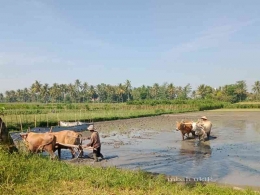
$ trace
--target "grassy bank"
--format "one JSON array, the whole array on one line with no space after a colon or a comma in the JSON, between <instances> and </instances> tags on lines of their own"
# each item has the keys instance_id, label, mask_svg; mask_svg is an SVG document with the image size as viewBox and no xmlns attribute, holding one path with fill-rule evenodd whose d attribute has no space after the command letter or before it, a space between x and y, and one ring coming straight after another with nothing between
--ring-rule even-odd
<instances>
[{"instance_id":1,"label":"grassy bank","mask_svg":"<svg viewBox=\"0 0 260 195\"><path fill-rule=\"evenodd\" d=\"M149 174L141 171L133 172L134 171L119 170L115 168L100 168L88 166L83 166L67 164L64 162L50 160L46 157L41 157L37 155L17 154L16 153L10 154L0 149L0 190L1 194L27 194L50 194L61 195L84 194L180 194L232 194L255 194L252 190L242 191L238 191L225 187L221 187L211 184L205 186L199 185L193 186L183 186L176 184L170 183L162 176L153 177Z\"/></svg>"}]
</instances>

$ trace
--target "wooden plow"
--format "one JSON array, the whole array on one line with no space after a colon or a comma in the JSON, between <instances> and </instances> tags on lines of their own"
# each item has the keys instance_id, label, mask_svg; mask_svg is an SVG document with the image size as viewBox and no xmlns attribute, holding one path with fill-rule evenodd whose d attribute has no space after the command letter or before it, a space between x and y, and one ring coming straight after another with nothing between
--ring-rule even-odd
<instances>
[{"instance_id":1,"label":"wooden plow","mask_svg":"<svg viewBox=\"0 0 260 195\"><path fill-rule=\"evenodd\" d=\"M85 150L93 151L93 147L82 147L81 143L80 145L67 144L56 142L55 147L57 146L61 146L70 147L74 149L77 149L78 153L75 158L77 159L78 158L82 157L83 154L79 151L82 150L80 149Z\"/></svg>"}]
</instances>

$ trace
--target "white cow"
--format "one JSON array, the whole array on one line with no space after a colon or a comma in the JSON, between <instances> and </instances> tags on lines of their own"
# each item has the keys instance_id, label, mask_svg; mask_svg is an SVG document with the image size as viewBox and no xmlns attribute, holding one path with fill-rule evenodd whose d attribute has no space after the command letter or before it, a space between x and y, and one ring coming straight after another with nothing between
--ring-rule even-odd
<instances>
[{"instance_id":1,"label":"white cow","mask_svg":"<svg viewBox=\"0 0 260 195\"><path fill-rule=\"evenodd\" d=\"M208 138L208 140L211 132L212 125L211 121L207 120L205 121L201 121L197 122L197 127L199 128L196 128L195 132L196 133L194 134L199 136L199 140L203 139L205 141L206 138Z\"/></svg>"}]
</instances>

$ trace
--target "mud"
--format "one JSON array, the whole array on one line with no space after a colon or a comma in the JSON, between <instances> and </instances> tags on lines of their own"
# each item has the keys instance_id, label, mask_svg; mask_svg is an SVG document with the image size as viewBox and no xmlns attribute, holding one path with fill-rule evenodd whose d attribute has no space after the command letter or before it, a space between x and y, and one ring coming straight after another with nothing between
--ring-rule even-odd
<instances>
[{"instance_id":1,"label":"mud","mask_svg":"<svg viewBox=\"0 0 260 195\"><path fill-rule=\"evenodd\" d=\"M260 186L260 112L228 112L210 111L202 112L190 113L133 119L94 123L100 134L102 145L102 151L105 159L93 165L97 166L114 166L133 170L140 169L155 173L159 173L188 178L206 179L215 182L234 185ZM195 121L202 115L206 115L213 125L211 136L209 140L204 142L200 142L196 139L190 138L182 141L181 133L175 130L175 124L177 120L186 119L191 119ZM88 158L69 160L70 152L62 151L63 160L76 163L87 164L93 164L93 160ZM83 142L88 144L88 139ZM85 151L86 156L90 151ZM87 132L85 136L90 136Z\"/></svg>"}]
</instances>

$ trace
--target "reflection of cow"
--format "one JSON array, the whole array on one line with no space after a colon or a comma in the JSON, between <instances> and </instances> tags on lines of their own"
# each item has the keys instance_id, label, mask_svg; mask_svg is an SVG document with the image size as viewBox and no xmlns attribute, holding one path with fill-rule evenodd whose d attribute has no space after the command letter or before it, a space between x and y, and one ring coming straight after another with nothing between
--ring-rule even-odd
<instances>
[{"instance_id":1,"label":"reflection of cow","mask_svg":"<svg viewBox=\"0 0 260 195\"><path fill-rule=\"evenodd\" d=\"M28 132L30 133L26 133L20 134L23 139L28 150L33 153L38 153L44 151L48 152L53 160L56 156L54 152L55 151L56 137L50 133L40 133Z\"/></svg>"},{"instance_id":2,"label":"reflection of cow","mask_svg":"<svg viewBox=\"0 0 260 195\"><path fill-rule=\"evenodd\" d=\"M185 142L181 142L180 155L185 156L186 156L190 159L191 159L195 160L198 164L205 159L210 157L212 153L212 150L210 146L210 142L200 142L189 141Z\"/></svg>"},{"instance_id":3,"label":"reflection of cow","mask_svg":"<svg viewBox=\"0 0 260 195\"><path fill-rule=\"evenodd\" d=\"M182 120L181 122L176 121L176 131L181 131L182 135L182 139L184 140L185 133L186 135L187 133L187 137L189 137L189 135L191 132L193 136L195 136L196 124L196 123L191 121L187 122L186 122Z\"/></svg>"},{"instance_id":4,"label":"reflection of cow","mask_svg":"<svg viewBox=\"0 0 260 195\"><path fill-rule=\"evenodd\" d=\"M58 155L60 159L61 155L61 149L68 149L71 151L72 157L72 158L76 158L75 157L76 152L75 152L73 147L71 146L66 146L66 144L71 145L76 145L79 147L80 155L81 157L83 154L83 148L81 147L82 143L82 138L81 140L82 135L78 133L71 130L65 130L57 132L52 132L50 133L56 137L56 142L55 150L58 150ZM63 144L65 145L62 145Z\"/></svg>"}]
</instances>

